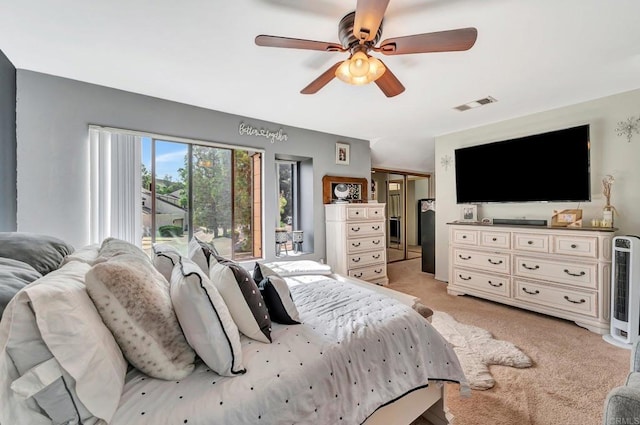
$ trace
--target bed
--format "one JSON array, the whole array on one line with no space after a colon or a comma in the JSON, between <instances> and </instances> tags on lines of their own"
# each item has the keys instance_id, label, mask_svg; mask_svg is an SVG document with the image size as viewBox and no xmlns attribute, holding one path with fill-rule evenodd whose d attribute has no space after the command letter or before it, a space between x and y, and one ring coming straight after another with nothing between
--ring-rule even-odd
<instances>
[{"instance_id":1,"label":"bed","mask_svg":"<svg viewBox=\"0 0 640 425\"><path fill-rule=\"evenodd\" d=\"M314 269L285 273L283 277L298 313L299 324L270 323L270 344L239 334L244 372L233 377L216 374L202 359L196 357L192 371L179 379L157 379L128 364L122 381L113 383L115 394L110 396L111 412L103 407L110 382L104 366L73 370L80 360L66 359L79 353L67 353L46 341L61 371L34 390L16 388L31 372L17 368L10 355L12 325L16 312L27 305L40 320L58 316L46 311L48 305L67 302L62 297L72 297L74 306L68 310L71 316L88 299L81 281L91 268L100 247L93 246L65 257L62 268L25 287L9 305L0 325L1 368L0 423L6 425L26 420L35 424L53 423L46 405L38 400L41 391L59 379L70 389L74 405L84 405L86 412L77 412L83 423L136 424L342 424L409 424L421 415L434 424L450 423L443 400L446 386L465 394L468 387L455 353L438 332L412 308L416 298L358 280L333 274L323 264ZM91 305L85 305L79 314L95 318ZM45 340L56 330L43 325L40 329ZM49 294L43 289L49 285L62 290L62 295ZM83 319L84 330L94 332L90 320ZM112 345L95 342L107 352ZM30 371L37 369L38 365L31 365ZM100 338L109 338L106 331ZM85 338L99 338L86 334Z\"/></svg>"}]
</instances>

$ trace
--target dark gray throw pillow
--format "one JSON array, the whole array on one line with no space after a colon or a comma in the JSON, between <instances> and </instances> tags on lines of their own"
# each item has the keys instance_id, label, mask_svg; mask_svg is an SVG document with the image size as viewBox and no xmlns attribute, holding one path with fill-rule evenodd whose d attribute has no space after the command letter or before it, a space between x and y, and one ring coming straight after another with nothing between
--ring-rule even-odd
<instances>
[{"instance_id":1,"label":"dark gray throw pillow","mask_svg":"<svg viewBox=\"0 0 640 425\"><path fill-rule=\"evenodd\" d=\"M54 270L58 269L65 256L74 252L73 246L58 238L51 236L33 233L23 232L0 232L0 257L9 258L24 262L32 266L35 270L44 275Z\"/></svg>"},{"instance_id":2,"label":"dark gray throw pillow","mask_svg":"<svg viewBox=\"0 0 640 425\"><path fill-rule=\"evenodd\" d=\"M41 277L41 274L28 264L20 261L8 258L0 257L0 319L6 306L16 293L25 286Z\"/></svg>"}]
</instances>

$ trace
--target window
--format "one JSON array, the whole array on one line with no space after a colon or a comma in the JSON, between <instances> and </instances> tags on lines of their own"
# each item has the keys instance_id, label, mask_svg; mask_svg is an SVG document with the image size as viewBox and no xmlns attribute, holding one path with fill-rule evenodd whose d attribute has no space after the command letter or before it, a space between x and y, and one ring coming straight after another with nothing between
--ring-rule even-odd
<instances>
[{"instance_id":1,"label":"window","mask_svg":"<svg viewBox=\"0 0 640 425\"><path fill-rule=\"evenodd\" d=\"M117 154L118 133L103 129L92 129L91 139L101 142L92 143L92 187L114 186L108 194L91 201L97 230L91 234L95 243L108 236L119 237L141 246L149 254L153 243L166 243L177 247L183 254L187 254L187 245L193 235L214 244L221 256L239 261L262 257L262 153L254 150L219 145L203 142L149 135L128 136L129 150L123 154ZM135 227L136 231L124 234L117 229ZM137 207L122 208L123 200ZM138 192L121 189L138 186ZM138 162L130 159L135 149ZM101 222L111 222L111 226L102 226ZM136 178L122 177L131 174ZM117 184L107 183L117 179ZM112 170L105 173L102 169ZM135 198L137 203L129 201Z\"/></svg>"},{"instance_id":2,"label":"window","mask_svg":"<svg viewBox=\"0 0 640 425\"><path fill-rule=\"evenodd\" d=\"M276 230L287 235L286 241L278 241L282 245L276 248L276 254L280 255L294 251L293 240L293 230L299 230L300 226L298 196L298 162L276 159L276 185L278 196L278 204L279 211L276 217Z\"/></svg>"}]
</instances>

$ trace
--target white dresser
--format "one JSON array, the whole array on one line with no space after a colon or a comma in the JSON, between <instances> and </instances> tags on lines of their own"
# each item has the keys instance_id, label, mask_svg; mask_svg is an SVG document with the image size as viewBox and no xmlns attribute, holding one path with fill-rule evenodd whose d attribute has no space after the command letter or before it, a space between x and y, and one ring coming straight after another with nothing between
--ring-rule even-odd
<instances>
[{"instance_id":1,"label":"white dresser","mask_svg":"<svg viewBox=\"0 0 640 425\"><path fill-rule=\"evenodd\" d=\"M456 295L468 294L510 305L574 321L578 325L600 334L609 333L611 264L613 229L594 229L578 228L574 229L525 226L504 226L455 223L449 226L449 282L447 288L449 294Z\"/></svg>"},{"instance_id":2,"label":"white dresser","mask_svg":"<svg viewBox=\"0 0 640 425\"><path fill-rule=\"evenodd\" d=\"M388 285L386 261L385 204L377 203L359 203L355 204L325 204L327 262L335 273L353 277L382 285Z\"/></svg>"}]
</instances>

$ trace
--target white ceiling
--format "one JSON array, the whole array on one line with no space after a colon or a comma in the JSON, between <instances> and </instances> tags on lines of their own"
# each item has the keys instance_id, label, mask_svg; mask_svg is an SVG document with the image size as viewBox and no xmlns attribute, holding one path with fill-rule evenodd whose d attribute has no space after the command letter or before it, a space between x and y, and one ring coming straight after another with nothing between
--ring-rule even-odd
<instances>
[{"instance_id":1,"label":"white ceiling","mask_svg":"<svg viewBox=\"0 0 640 425\"><path fill-rule=\"evenodd\" d=\"M634 89L640 88L640 0L391 0L385 16L382 39L472 26L478 29L478 40L470 51L381 57L406 88L404 94L387 99L375 85L352 87L335 79L314 95L303 95L298 92L333 64L347 58L347 54L255 46L255 35L266 34L338 43L338 23L343 15L355 9L356 0L180 0L0 0L0 48L17 68L36 71L283 124L370 140L373 166L423 172L435 170L433 147L434 136ZM458 112L452 107L491 95L499 102L465 112Z\"/></svg>"}]
</instances>

